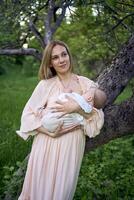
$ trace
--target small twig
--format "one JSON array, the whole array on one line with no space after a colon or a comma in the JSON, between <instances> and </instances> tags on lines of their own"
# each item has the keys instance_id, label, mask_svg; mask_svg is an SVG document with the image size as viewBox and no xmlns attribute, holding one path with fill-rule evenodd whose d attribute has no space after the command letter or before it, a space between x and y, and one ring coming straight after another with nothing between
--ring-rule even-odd
<instances>
[{"instance_id":1,"label":"small twig","mask_svg":"<svg viewBox=\"0 0 134 200\"><path fill-rule=\"evenodd\" d=\"M118 23L111 28L111 30L107 31L106 34L110 32L111 31L112 31L116 28L121 24L122 24L123 21L129 17L134 15L134 13L131 13L127 15L121 19L119 19Z\"/></svg>"}]
</instances>

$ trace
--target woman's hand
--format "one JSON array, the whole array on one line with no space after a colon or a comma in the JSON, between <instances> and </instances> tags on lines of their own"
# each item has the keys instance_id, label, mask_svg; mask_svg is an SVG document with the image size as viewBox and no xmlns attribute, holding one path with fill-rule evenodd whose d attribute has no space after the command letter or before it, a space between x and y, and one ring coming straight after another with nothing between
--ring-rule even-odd
<instances>
[{"instance_id":1,"label":"woman's hand","mask_svg":"<svg viewBox=\"0 0 134 200\"><path fill-rule=\"evenodd\" d=\"M77 130L82 128L82 126L80 125L75 125L71 126L68 128L64 128L63 130L62 126L58 127L56 131L53 135L52 137L55 138L59 137L70 132L71 131Z\"/></svg>"},{"instance_id":2,"label":"woman's hand","mask_svg":"<svg viewBox=\"0 0 134 200\"><path fill-rule=\"evenodd\" d=\"M73 112L77 112L80 108L80 107L76 101L72 98L68 96L66 96L67 101L63 102L59 100L57 101L56 102L57 106L56 104L53 108L52 106L52 112L61 112L64 114L59 117L61 117L66 114L73 113Z\"/></svg>"},{"instance_id":3,"label":"woman's hand","mask_svg":"<svg viewBox=\"0 0 134 200\"><path fill-rule=\"evenodd\" d=\"M36 129L38 133L42 133L52 137L55 138L70 132L71 131L76 130L82 128L82 126L80 125L75 125L68 127L70 128L64 128L63 130L63 124L65 123L61 122L57 128L54 133L50 132L42 126L37 129Z\"/></svg>"}]
</instances>

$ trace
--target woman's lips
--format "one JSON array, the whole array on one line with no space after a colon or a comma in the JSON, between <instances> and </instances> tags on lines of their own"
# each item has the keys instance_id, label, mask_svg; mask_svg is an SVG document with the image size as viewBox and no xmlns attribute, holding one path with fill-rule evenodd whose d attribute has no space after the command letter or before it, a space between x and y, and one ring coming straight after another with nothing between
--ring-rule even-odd
<instances>
[{"instance_id":1,"label":"woman's lips","mask_svg":"<svg viewBox=\"0 0 134 200\"><path fill-rule=\"evenodd\" d=\"M66 66L66 64L58 66L61 68L65 68Z\"/></svg>"}]
</instances>

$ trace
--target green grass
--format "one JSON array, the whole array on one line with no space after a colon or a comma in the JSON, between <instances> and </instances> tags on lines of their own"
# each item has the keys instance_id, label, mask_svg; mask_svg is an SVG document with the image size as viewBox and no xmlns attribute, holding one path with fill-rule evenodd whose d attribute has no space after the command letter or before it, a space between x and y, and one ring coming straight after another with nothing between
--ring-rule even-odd
<instances>
[{"instance_id":1,"label":"green grass","mask_svg":"<svg viewBox=\"0 0 134 200\"><path fill-rule=\"evenodd\" d=\"M131 137L123 138L113 141L95 150L84 156L80 175L75 197L74 200L92 200L94 199L99 200L103 199L110 200L130 200L134 199L134 182L132 174L134 174L133 149L134 144L134 140L132 136ZM36 77L26 77L19 75L13 74L9 76L1 76L0 79L0 145L0 180L2 180L5 172L3 166L16 166L17 161L22 161L26 156L29 152L32 144L32 139L27 142L23 140L17 135L15 131L20 128L20 119L22 111L24 106L31 94L38 81ZM125 99L129 98L132 92L130 86L128 86L115 102L118 103L122 102ZM3 187L3 181L0 181L0 188Z\"/></svg>"},{"instance_id":2,"label":"green grass","mask_svg":"<svg viewBox=\"0 0 134 200\"><path fill-rule=\"evenodd\" d=\"M116 104L119 104L125 100L130 98L132 95L132 88L129 84L124 90L118 97L115 101Z\"/></svg>"},{"instance_id":3,"label":"green grass","mask_svg":"<svg viewBox=\"0 0 134 200\"><path fill-rule=\"evenodd\" d=\"M13 166L18 161L22 161L28 153L30 149L31 143L31 139L27 142L23 141L20 137L17 136L16 131L20 126L20 119L23 108L26 102L31 94L33 90L33 89L37 83L37 79L35 78L26 78L15 75L13 76L1 76L0 79L0 132L0 179L2 176L2 172L3 166Z\"/></svg>"}]
</instances>

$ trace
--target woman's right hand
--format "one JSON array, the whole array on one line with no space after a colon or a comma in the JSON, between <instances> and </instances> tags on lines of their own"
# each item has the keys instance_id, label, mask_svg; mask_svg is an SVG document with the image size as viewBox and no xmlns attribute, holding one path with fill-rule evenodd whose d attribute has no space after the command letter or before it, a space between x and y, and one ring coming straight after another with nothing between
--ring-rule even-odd
<instances>
[{"instance_id":1,"label":"woman's right hand","mask_svg":"<svg viewBox=\"0 0 134 200\"><path fill-rule=\"evenodd\" d=\"M74 125L67 128L64 128L63 130L63 123L60 125L59 125L52 137L57 138L55 137L59 137L70 132L71 131L78 130L76 129L81 129L82 127L82 125L77 124L79 125Z\"/></svg>"}]
</instances>

